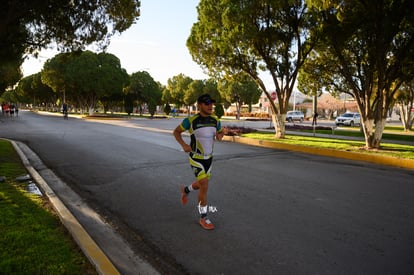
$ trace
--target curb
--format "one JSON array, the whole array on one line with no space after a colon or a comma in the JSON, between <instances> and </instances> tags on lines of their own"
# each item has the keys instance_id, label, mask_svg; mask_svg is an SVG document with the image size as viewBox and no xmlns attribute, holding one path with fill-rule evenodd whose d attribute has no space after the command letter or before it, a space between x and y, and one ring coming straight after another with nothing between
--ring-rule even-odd
<instances>
[{"instance_id":1,"label":"curb","mask_svg":"<svg viewBox=\"0 0 414 275\"><path fill-rule=\"evenodd\" d=\"M99 274L121 274L119 272L109 259L72 214L66 207L36 170L32 166L22 151L14 141L9 140L18 154L27 170L51 202L61 221L70 233L87 258L88 258Z\"/></svg>"},{"instance_id":2,"label":"curb","mask_svg":"<svg viewBox=\"0 0 414 275\"><path fill-rule=\"evenodd\" d=\"M301 152L311 154L340 158L359 161L363 161L378 164L402 168L410 169L414 170L414 160L410 159L403 159L394 157L384 156L379 156L371 154L365 154L354 152L341 151L337 150L310 147L298 145L285 144L269 141L260 140L235 136L224 136L222 140L249 145L263 147Z\"/></svg>"}]
</instances>

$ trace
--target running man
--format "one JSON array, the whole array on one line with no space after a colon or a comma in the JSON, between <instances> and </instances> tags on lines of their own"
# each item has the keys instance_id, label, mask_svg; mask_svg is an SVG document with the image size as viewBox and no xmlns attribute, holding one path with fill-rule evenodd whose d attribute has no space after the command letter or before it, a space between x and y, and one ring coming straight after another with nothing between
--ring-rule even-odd
<instances>
[{"instance_id":1,"label":"running man","mask_svg":"<svg viewBox=\"0 0 414 275\"><path fill-rule=\"evenodd\" d=\"M176 127L173 133L174 137L186 153L189 153L189 162L197 180L186 187L181 186L181 201L183 205L187 204L188 198L188 194L192 191L198 190L198 207L201 216L199 222L203 228L209 230L214 229L214 226L207 216L208 209L207 204L208 183L211 175L214 139L221 140L224 136L220 121L213 113L213 104L216 101L207 94L202 94L197 101L199 113L193 116L185 118L180 125ZM187 144L183 139L181 134L185 131L189 131L191 138L190 144Z\"/></svg>"}]
</instances>

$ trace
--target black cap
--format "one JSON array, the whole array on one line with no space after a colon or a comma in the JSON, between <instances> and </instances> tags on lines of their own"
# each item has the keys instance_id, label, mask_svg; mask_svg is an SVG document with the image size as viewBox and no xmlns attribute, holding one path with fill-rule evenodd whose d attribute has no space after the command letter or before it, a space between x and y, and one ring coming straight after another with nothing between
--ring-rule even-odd
<instances>
[{"instance_id":1,"label":"black cap","mask_svg":"<svg viewBox=\"0 0 414 275\"><path fill-rule=\"evenodd\" d=\"M197 103L205 103L207 104L213 103L217 102L213 99L211 97L209 94L204 94L202 95L198 98Z\"/></svg>"}]
</instances>

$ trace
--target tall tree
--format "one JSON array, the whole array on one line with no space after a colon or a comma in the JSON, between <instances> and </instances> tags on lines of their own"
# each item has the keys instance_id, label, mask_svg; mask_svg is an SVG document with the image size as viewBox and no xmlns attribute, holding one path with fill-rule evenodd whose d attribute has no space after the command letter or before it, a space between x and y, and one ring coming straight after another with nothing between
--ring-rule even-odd
<instances>
[{"instance_id":1,"label":"tall tree","mask_svg":"<svg viewBox=\"0 0 414 275\"><path fill-rule=\"evenodd\" d=\"M69 53L61 53L56 55L52 58L47 60L44 65L41 72L41 81L53 89L53 90L62 101L66 101L67 80L66 79L67 74L66 73L68 64L71 59L73 54Z\"/></svg>"},{"instance_id":2,"label":"tall tree","mask_svg":"<svg viewBox=\"0 0 414 275\"><path fill-rule=\"evenodd\" d=\"M326 1L314 0L308 0L309 4L320 9L323 14L318 25L321 29L324 39L317 49L320 58L319 63L323 63L329 59L331 64L330 71L330 81L347 88L344 92L351 95L356 101L361 115L366 148L379 148L386 121L388 111L394 102L395 95L402 83L413 79L414 51L414 15L413 11L414 3L409 0L330 0Z\"/></svg>"},{"instance_id":3,"label":"tall tree","mask_svg":"<svg viewBox=\"0 0 414 275\"><path fill-rule=\"evenodd\" d=\"M46 62L41 72L42 81L53 89L62 100L76 102L79 107L89 109L89 114L93 114L98 101L118 94L122 97L123 88L128 81L128 75L125 70L121 66L120 61L116 56L106 53L101 53L97 54L90 51L85 52L63 53L57 55Z\"/></svg>"},{"instance_id":4,"label":"tall tree","mask_svg":"<svg viewBox=\"0 0 414 275\"><path fill-rule=\"evenodd\" d=\"M185 91L184 100L185 104L190 108L190 106L196 103L199 96L203 94L208 94L213 98L216 100L216 108L221 102L221 97L219 92L218 89L216 81L214 79L210 78L211 79L203 80L193 80L188 86L187 90Z\"/></svg>"},{"instance_id":5,"label":"tall tree","mask_svg":"<svg viewBox=\"0 0 414 275\"><path fill-rule=\"evenodd\" d=\"M338 99L333 96L329 93L323 93L318 99L318 108L321 112L321 114L325 115L328 119L332 119L334 113L336 112L338 113L347 110L344 110L344 102L342 102Z\"/></svg>"},{"instance_id":6,"label":"tall tree","mask_svg":"<svg viewBox=\"0 0 414 275\"><path fill-rule=\"evenodd\" d=\"M162 93L160 85L154 80L148 72L143 71L133 73L130 77L129 86L126 88L127 92L135 97L134 99L137 103L137 104L142 115L143 105L147 105L149 112L152 116L154 115L156 110L156 106L161 103Z\"/></svg>"},{"instance_id":7,"label":"tall tree","mask_svg":"<svg viewBox=\"0 0 414 275\"><path fill-rule=\"evenodd\" d=\"M205 81L203 80L194 80L188 85L188 89L185 91L184 100L185 104L188 105L194 104L197 101L198 97L204 93L205 85Z\"/></svg>"},{"instance_id":8,"label":"tall tree","mask_svg":"<svg viewBox=\"0 0 414 275\"><path fill-rule=\"evenodd\" d=\"M16 71L22 64L25 54L36 53L41 49L49 46L53 43L57 44L59 49L82 49L87 45L97 42L97 46L103 49L109 44L110 37L114 34L123 32L136 22L140 14L140 0L134 0L111 1L94 0L82 1L78 0L56 1L34 0L18 0L16 1L2 1L0 12L0 71L7 70ZM0 83L5 82L9 85L13 85L16 81L11 78L3 78L5 74L0 74Z\"/></svg>"},{"instance_id":9,"label":"tall tree","mask_svg":"<svg viewBox=\"0 0 414 275\"><path fill-rule=\"evenodd\" d=\"M30 75L21 79L18 84L14 91L18 96L19 98L26 99L32 99L31 103L34 103L35 91L34 87L33 86L34 79L34 75ZM23 102L28 103L30 102L25 100L23 101L18 101L22 103Z\"/></svg>"},{"instance_id":10,"label":"tall tree","mask_svg":"<svg viewBox=\"0 0 414 275\"><path fill-rule=\"evenodd\" d=\"M104 80L99 82L99 88L102 92L102 95L98 98L104 107L104 113L111 107L118 105L122 102L123 96L123 89L129 82L129 76L125 69L121 67L121 64L119 58L112 54L101 52L97 56L99 63L99 69L100 77Z\"/></svg>"},{"instance_id":11,"label":"tall tree","mask_svg":"<svg viewBox=\"0 0 414 275\"><path fill-rule=\"evenodd\" d=\"M15 90L15 92L18 96L20 103L25 103L29 104L38 105L39 103L43 103L47 106L53 106L56 102L56 95L52 89L41 81L41 74L37 73L23 78L19 81L18 85Z\"/></svg>"},{"instance_id":12,"label":"tall tree","mask_svg":"<svg viewBox=\"0 0 414 275\"><path fill-rule=\"evenodd\" d=\"M208 70L211 75L219 75L222 79L224 74L230 76L243 72L249 75L259 86L271 103L273 114L273 119L277 137L283 138L285 134L285 126L284 122L289 103L289 99L293 91L298 71L312 47L313 43L310 37L310 29L315 26L313 17L303 0L201 0L197 8L198 12L198 21L193 25L190 36L187 41L187 45L194 60ZM263 80L263 74L269 74L275 86L279 106L277 108Z\"/></svg>"},{"instance_id":13,"label":"tall tree","mask_svg":"<svg viewBox=\"0 0 414 275\"><path fill-rule=\"evenodd\" d=\"M254 81L247 75L242 73L243 74L236 75L235 77L226 79L219 82L218 88L222 96L227 102L236 104L237 119L240 119L241 106L244 104L248 104L251 112L251 104L258 102L259 99L262 92Z\"/></svg>"},{"instance_id":14,"label":"tall tree","mask_svg":"<svg viewBox=\"0 0 414 275\"><path fill-rule=\"evenodd\" d=\"M23 59L18 59L16 60L12 60L8 61L4 60L0 61L0 95L1 95L3 91L10 87L21 79L22 75L22 73L20 67L23 61Z\"/></svg>"},{"instance_id":15,"label":"tall tree","mask_svg":"<svg viewBox=\"0 0 414 275\"><path fill-rule=\"evenodd\" d=\"M188 88L185 93L184 100L187 105L195 104L198 98L198 97L202 95L203 94L208 94L218 102L221 102L221 98L220 94L218 90L217 84L215 80L210 78L211 79L203 80L194 80L189 84Z\"/></svg>"},{"instance_id":16,"label":"tall tree","mask_svg":"<svg viewBox=\"0 0 414 275\"><path fill-rule=\"evenodd\" d=\"M173 77L167 80L167 89L169 92L169 98L173 104L180 106L184 105L188 106L188 100L187 102L185 96L187 89L188 91L189 86L193 81L193 79L183 74L179 74L179 75Z\"/></svg>"},{"instance_id":17,"label":"tall tree","mask_svg":"<svg viewBox=\"0 0 414 275\"><path fill-rule=\"evenodd\" d=\"M212 78L208 78L210 79L204 80L204 84L203 94L206 93L216 100L216 106L220 103L222 103L222 98L220 93L218 89L218 84L216 80Z\"/></svg>"},{"instance_id":18,"label":"tall tree","mask_svg":"<svg viewBox=\"0 0 414 275\"><path fill-rule=\"evenodd\" d=\"M56 104L58 97L56 93L47 85L42 82L41 78L41 74L40 72L33 75L33 80L31 86L33 90L33 101L31 101L31 97L29 102L33 102L35 105L36 101L41 102L47 102L52 106Z\"/></svg>"},{"instance_id":19,"label":"tall tree","mask_svg":"<svg viewBox=\"0 0 414 275\"><path fill-rule=\"evenodd\" d=\"M399 111L401 120L405 131L411 131L414 121L414 80L411 81L407 83L406 82L402 84L396 96L399 107Z\"/></svg>"},{"instance_id":20,"label":"tall tree","mask_svg":"<svg viewBox=\"0 0 414 275\"><path fill-rule=\"evenodd\" d=\"M72 94L78 101L81 105L80 106L88 109L90 115L92 115L99 100L107 98L113 95L122 95L123 88L128 81L128 75L125 70L121 67L120 60L114 55L106 53L101 53L97 54L90 51L86 51L79 54L75 54L67 65L66 74L66 84L71 88Z\"/></svg>"}]
</instances>

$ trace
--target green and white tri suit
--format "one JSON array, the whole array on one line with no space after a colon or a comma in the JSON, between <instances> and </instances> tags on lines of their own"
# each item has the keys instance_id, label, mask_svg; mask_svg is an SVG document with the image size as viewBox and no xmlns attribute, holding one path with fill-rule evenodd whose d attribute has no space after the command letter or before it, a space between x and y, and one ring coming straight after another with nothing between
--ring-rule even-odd
<instances>
[{"instance_id":1,"label":"green and white tri suit","mask_svg":"<svg viewBox=\"0 0 414 275\"><path fill-rule=\"evenodd\" d=\"M185 118L179 126L184 130L189 130L191 141L190 145L193 151L189 153L189 161L196 178L199 180L205 178L210 178L211 168L213 153L214 141L216 133L223 131L219 118L215 116L210 116L204 117L199 114L193 115L195 116Z\"/></svg>"}]
</instances>

